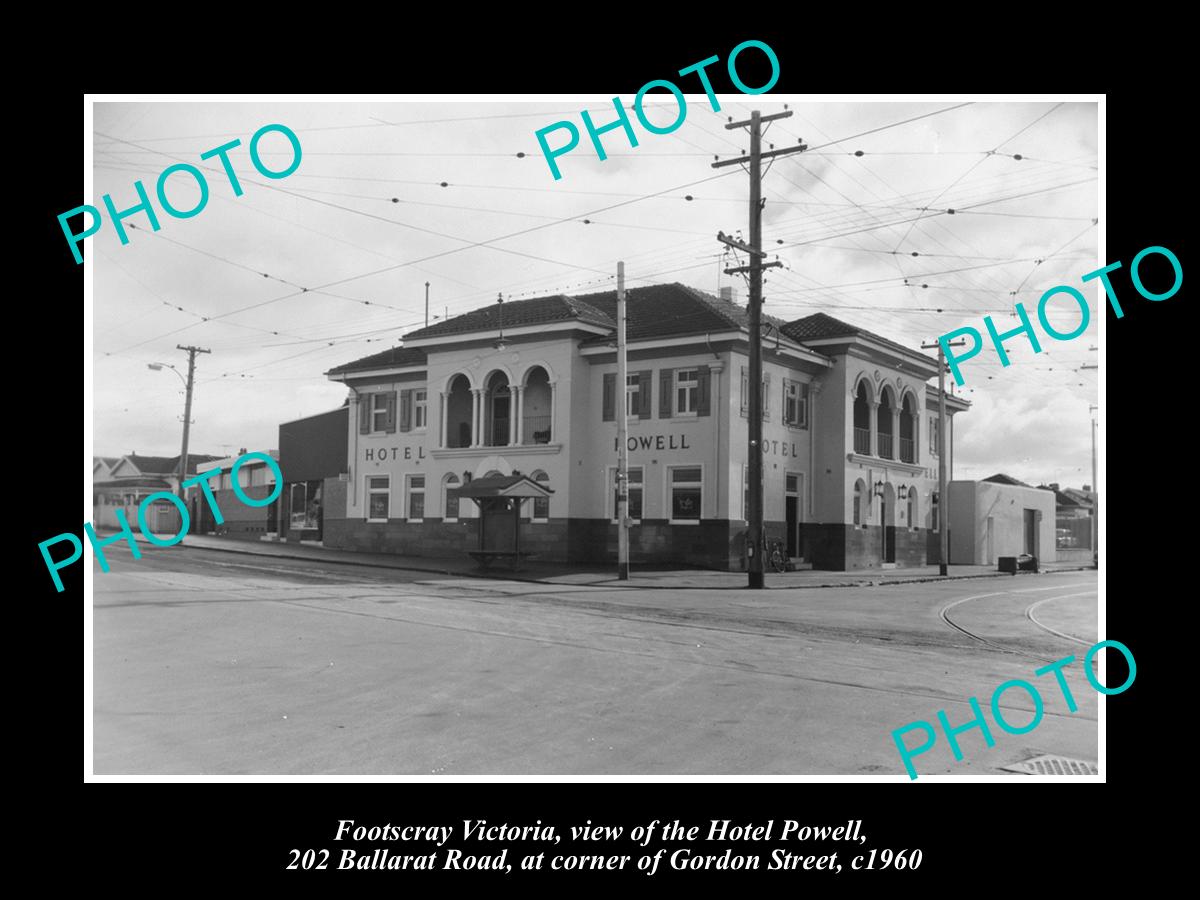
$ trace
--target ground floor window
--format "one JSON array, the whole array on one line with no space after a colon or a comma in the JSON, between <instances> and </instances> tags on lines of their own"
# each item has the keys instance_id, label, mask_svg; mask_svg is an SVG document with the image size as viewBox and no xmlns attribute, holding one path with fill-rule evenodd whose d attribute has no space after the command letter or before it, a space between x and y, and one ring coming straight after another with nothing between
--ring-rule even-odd
<instances>
[{"instance_id":1,"label":"ground floor window","mask_svg":"<svg viewBox=\"0 0 1200 900\"><path fill-rule=\"evenodd\" d=\"M853 525L858 526L863 525L864 511L864 500L865 486L861 480L855 482L853 500Z\"/></svg>"},{"instance_id":2,"label":"ground floor window","mask_svg":"<svg viewBox=\"0 0 1200 900\"><path fill-rule=\"evenodd\" d=\"M387 522L390 514L390 476L384 475L382 476L367 476L367 522Z\"/></svg>"},{"instance_id":3,"label":"ground floor window","mask_svg":"<svg viewBox=\"0 0 1200 900\"><path fill-rule=\"evenodd\" d=\"M640 522L643 514L644 484L644 471L642 466L627 468L627 477L628 517L635 522ZM617 468L613 467L609 469L611 481L613 485L611 521L618 522L619 500L619 486L617 482Z\"/></svg>"},{"instance_id":4,"label":"ground floor window","mask_svg":"<svg viewBox=\"0 0 1200 900\"><path fill-rule=\"evenodd\" d=\"M407 517L409 521L418 522L423 521L425 505L425 475L410 475L406 477L407 483L408 509Z\"/></svg>"},{"instance_id":5,"label":"ground floor window","mask_svg":"<svg viewBox=\"0 0 1200 900\"><path fill-rule=\"evenodd\" d=\"M703 483L702 466L681 466L668 468L668 480L670 519L671 523L696 523L700 520L702 507Z\"/></svg>"},{"instance_id":6,"label":"ground floor window","mask_svg":"<svg viewBox=\"0 0 1200 900\"><path fill-rule=\"evenodd\" d=\"M545 497L537 497L532 499L532 520L536 522L544 522L548 521L549 515L549 496ZM532 474L532 480L543 486L549 486L549 476L544 471L538 470Z\"/></svg>"},{"instance_id":7,"label":"ground floor window","mask_svg":"<svg viewBox=\"0 0 1200 900\"><path fill-rule=\"evenodd\" d=\"M460 480L458 476L452 473L446 476L444 480L444 521L456 521L459 517L459 510L460 500L456 492L460 485Z\"/></svg>"}]
</instances>

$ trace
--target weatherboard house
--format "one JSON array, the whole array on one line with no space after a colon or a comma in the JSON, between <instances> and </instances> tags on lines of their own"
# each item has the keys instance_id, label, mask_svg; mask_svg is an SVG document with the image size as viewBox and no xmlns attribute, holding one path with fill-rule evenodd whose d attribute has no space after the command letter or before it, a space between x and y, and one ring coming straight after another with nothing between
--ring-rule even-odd
<instances>
[{"instance_id":1,"label":"weatherboard house","mask_svg":"<svg viewBox=\"0 0 1200 900\"><path fill-rule=\"evenodd\" d=\"M625 386L616 384L616 292L552 296L490 305L408 333L400 346L332 368L326 375L349 388L345 501L325 506L323 543L332 547L433 556L460 555L479 545L479 505L459 495L473 480L524 475L527 497L520 500L522 547L548 561L592 563L616 560L617 413L623 401L628 416L630 548L634 564L690 564L730 570L743 568L745 555L749 386L748 313L728 296L715 297L676 282L627 290L628 377ZM784 541L789 556L819 568L846 569L922 564L937 559L937 421L936 360L823 313L788 322L766 318L763 391L764 520L770 537ZM956 396L947 396L948 422L969 405Z\"/></svg>"}]
</instances>

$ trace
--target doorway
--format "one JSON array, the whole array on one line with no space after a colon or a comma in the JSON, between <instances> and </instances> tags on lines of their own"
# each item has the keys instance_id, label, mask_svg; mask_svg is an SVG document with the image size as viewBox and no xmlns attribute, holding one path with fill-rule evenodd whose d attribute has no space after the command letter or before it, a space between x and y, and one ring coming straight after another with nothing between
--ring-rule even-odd
<instances>
[{"instance_id":1,"label":"doorway","mask_svg":"<svg viewBox=\"0 0 1200 900\"><path fill-rule=\"evenodd\" d=\"M802 474L797 473L787 473L785 484L786 545L789 556L796 558L803 558L804 554L801 544L801 530L799 526L801 521Z\"/></svg>"},{"instance_id":2,"label":"doorway","mask_svg":"<svg viewBox=\"0 0 1200 900\"><path fill-rule=\"evenodd\" d=\"M490 445L495 446L505 446L509 444L510 422L510 396L507 386L498 389L492 398L491 420L492 428Z\"/></svg>"},{"instance_id":3,"label":"doorway","mask_svg":"<svg viewBox=\"0 0 1200 900\"><path fill-rule=\"evenodd\" d=\"M1033 556L1037 556L1037 511L1033 509L1024 509L1024 553Z\"/></svg>"},{"instance_id":4,"label":"doorway","mask_svg":"<svg viewBox=\"0 0 1200 900\"><path fill-rule=\"evenodd\" d=\"M880 502L880 521L882 536L882 563L887 564L895 564L896 560L896 490L890 482L885 484Z\"/></svg>"},{"instance_id":5,"label":"doorway","mask_svg":"<svg viewBox=\"0 0 1200 900\"><path fill-rule=\"evenodd\" d=\"M994 551L994 528L995 522L994 517L989 516L987 519L986 536L986 552L985 565L992 566L995 560Z\"/></svg>"}]
</instances>

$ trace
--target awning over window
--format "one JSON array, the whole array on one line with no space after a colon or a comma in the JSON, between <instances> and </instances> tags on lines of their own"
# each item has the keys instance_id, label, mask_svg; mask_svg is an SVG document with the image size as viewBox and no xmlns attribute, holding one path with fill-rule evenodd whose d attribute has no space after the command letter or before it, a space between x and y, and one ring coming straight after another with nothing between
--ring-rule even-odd
<instances>
[{"instance_id":1,"label":"awning over window","mask_svg":"<svg viewBox=\"0 0 1200 900\"><path fill-rule=\"evenodd\" d=\"M527 498L541 498L549 496L554 491L524 475L515 474L507 476L494 476L475 479L464 486L453 490L458 497L473 498L502 497Z\"/></svg>"}]
</instances>

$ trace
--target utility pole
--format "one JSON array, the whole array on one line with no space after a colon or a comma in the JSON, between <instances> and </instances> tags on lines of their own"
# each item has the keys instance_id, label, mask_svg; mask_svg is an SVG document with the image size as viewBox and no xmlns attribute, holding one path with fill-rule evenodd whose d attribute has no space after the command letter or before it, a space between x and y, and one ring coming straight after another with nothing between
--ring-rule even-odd
<instances>
[{"instance_id":1,"label":"utility pole","mask_svg":"<svg viewBox=\"0 0 1200 900\"><path fill-rule=\"evenodd\" d=\"M430 282L426 281L425 284L425 327L428 328L429 324L429 294Z\"/></svg>"},{"instance_id":2,"label":"utility pole","mask_svg":"<svg viewBox=\"0 0 1200 900\"><path fill-rule=\"evenodd\" d=\"M946 442L947 438L946 395L944 383L946 367L944 356L944 349L940 341L933 344L922 344L921 349L931 349L936 346L938 350L938 378L939 412L938 442L939 464L938 522L939 526L939 573L943 576L948 575L949 537L948 493L948 464ZM965 339L956 343L952 342L947 346L956 347L965 345Z\"/></svg>"},{"instance_id":3,"label":"utility pole","mask_svg":"<svg viewBox=\"0 0 1200 900\"><path fill-rule=\"evenodd\" d=\"M184 350L189 354L188 370L186 386L185 412L183 422L182 446L180 460L180 476L178 488L179 498L186 503L185 489L182 483L187 479L188 465L188 451L190 428L190 421L194 380L195 357L197 353L211 353L210 349L203 349L198 347L177 345L177 349Z\"/></svg>"},{"instance_id":4,"label":"utility pole","mask_svg":"<svg viewBox=\"0 0 1200 900\"><path fill-rule=\"evenodd\" d=\"M626 303L624 281L624 263L620 260L617 265L617 357L618 361L617 386L614 399L618 430L617 514L618 526L618 580L628 580L629 574L628 466L627 419L628 409L626 327ZM649 397L641 397L639 392L639 403L649 402Z\"/></svg>"},{"instance_id":5,"label":"utility pole","mask_svg":"<svg viewBox=\"0 0 1200 900\"><path fill-rule=\"evenodd\" d=\"M713 169L748 162L749 186L749 246L718 232L718 241L749 254L749 265L725 269L726 274L749 272L749 380L750 384L748 452L749 507L747 515L748 588L760 589L764 587L763 548L762 363L761 329L762 269L780 266L778 262L763 264L762 259L767 255L762 251L761 230L762 199L761 194L761 160L804 151L808 148L802 142L793 147L762 153L762 123L792 116L789 110L764 117L756 109L749 120L725 124L726 131L749 126L750 138L750 155L713 163Z\"/></svg>"}]
</instances>

